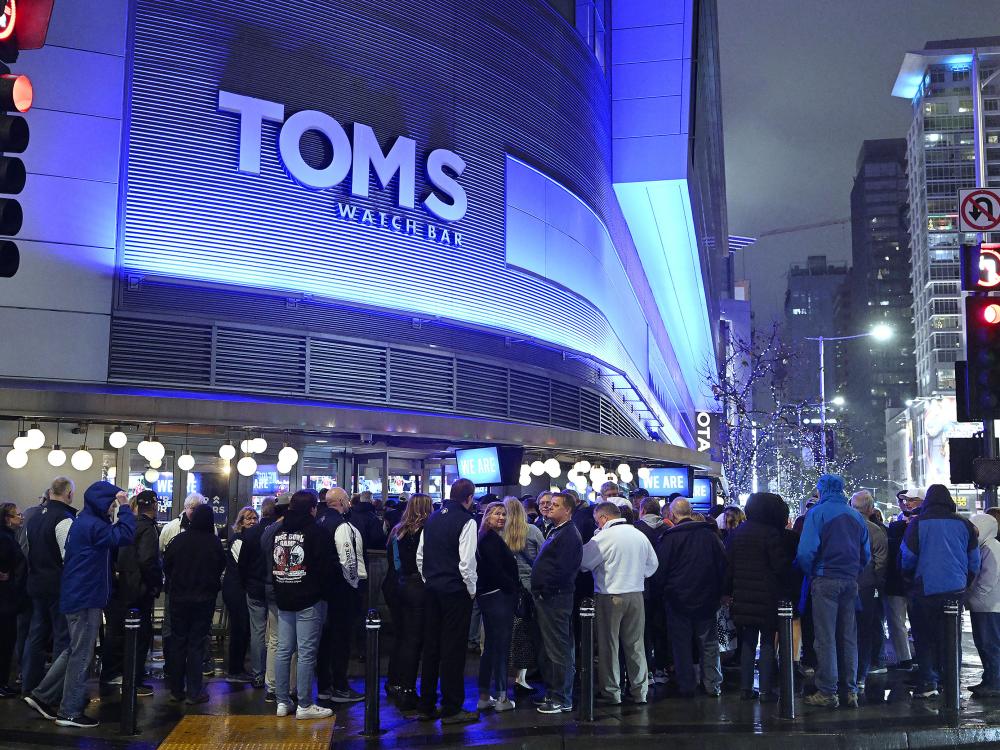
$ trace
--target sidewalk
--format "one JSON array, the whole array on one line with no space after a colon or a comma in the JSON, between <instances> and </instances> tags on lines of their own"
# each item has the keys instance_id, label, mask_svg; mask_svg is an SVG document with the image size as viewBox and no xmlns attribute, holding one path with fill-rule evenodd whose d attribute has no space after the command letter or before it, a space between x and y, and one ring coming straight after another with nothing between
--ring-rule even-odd
<instances>
[{"instance_id":1,"label":"sidewalk","mask_svg":"<svg viewBox=\"0 0 1000 750\"><path fill-rule=\"evenodd\" d=\"M736 674L729 672L723 698L668 699L652 693L647 706L598 707L594 724L579 724L577 714L548 716L536 713L530 699L518 701L516 710L498 715L485 711L477 724L453 727L404 719L383 696L381 715L383 734L377 741L361 737L365 707L361 703L339 708L335 725L274 718L274 706L263 702L263 692L215 679L207 685L213 700L194 709L168 704L162 682L153 680L156 697L139 699L139 737L123 738L117 732L119 701L113 696L90 707L103 723L94 730L65 730L41 719L20 700L0 700L0 746L14 750L25 748L85 748L89 750L154 750L180 725L168 748L231 750L242 747L264 750L321 748L333 743L337 749L484 746L538 750L606 750L662 747L731 750L734 746L781 750L843 748L943 748L1000 742L1000 699L983 701L967 698L957 726L949 727L934 701L912 701L905 690L903 673L869 678L868 703L858 710L809 708L797 703L799 718L789 723L777 718L777 705L741 701L730 683ZM965 652L962 684L979 682L979 663L970 641ZM474 681L467 680L468 706L475 699ZM210 717L181 722L185 716ZM475 659L471 654L467 664L471 673Z\"/></svg>"}]
</instances>

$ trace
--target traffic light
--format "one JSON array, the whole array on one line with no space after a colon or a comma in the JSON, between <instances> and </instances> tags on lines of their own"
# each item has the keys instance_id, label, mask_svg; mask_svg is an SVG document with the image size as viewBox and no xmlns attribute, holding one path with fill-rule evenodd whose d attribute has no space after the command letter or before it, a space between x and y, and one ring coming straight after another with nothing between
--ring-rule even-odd
<instances>
[{"instance_id":1,"label":"traffic light","mask_svg":"<svg viewBox=\"0 0 1000 750\"><path fill-rule=\"evenodd\" d=\"M983 243L976 245L960 245L961 273L961 287L963 291L983 292L1000 291L1000 244L990 243Z\"/></svg>"},{"instance_id":2,"label":"traffic light","mask_svg":"<svg viewBox=\"0 0 1000 750\"><path fill-rule=\"evenodd\" d=\"M24 153L29 141L29 128L25 119L11 112L26 113L31 107L33 92L31 82L26 76L13 74L6 65L0 65L0 123L0 237L13 237L20 231L23 221L23 212L20 202L14 197L22 192L26 179L25 165L19 157L9 155ZM20 254L17 244L9 239L0 239L0 277L10 278L16 274L20 263Z\"/></svg>"},{"instance_id":3,"label":"traffic light","mask_svg":"<svg viewBox=\"0 0 1000 750\"><path fill-rule=\"evenodd\" d=\"M970 296L965 299L966 311L966 322L968 399L970 416L975 419L1000 419L1000 297L976 297Z\"/></svg>"}]
</instances>

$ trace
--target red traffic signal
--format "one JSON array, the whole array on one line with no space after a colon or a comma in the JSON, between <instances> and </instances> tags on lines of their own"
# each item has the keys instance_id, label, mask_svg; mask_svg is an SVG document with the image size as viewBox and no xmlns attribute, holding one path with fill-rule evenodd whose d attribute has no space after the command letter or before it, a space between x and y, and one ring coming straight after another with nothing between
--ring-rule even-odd
<instances>
[{"instance_id":1,"label":"red traffic signal","mask_svg":"<svg viewBox=\"0 0 1000 750\"><path fill-rule=\"evenodd\" d=\"M993 303L986 306L983 310L983 320L990 325L997 325L1000 321L1000 304Z\"/></svg>"}]
</instances>

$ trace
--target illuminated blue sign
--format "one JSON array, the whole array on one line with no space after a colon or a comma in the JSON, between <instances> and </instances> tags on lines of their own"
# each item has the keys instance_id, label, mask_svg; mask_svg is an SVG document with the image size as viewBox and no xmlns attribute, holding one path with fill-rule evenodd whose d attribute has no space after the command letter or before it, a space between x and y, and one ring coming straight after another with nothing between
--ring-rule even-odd
<instances>
[{"instance_id":1,"label":"illuminated blue sign","mask_svg":"<svg viewBox=\"0 0 1000 750\"><path fill-rule=\"evenodd\" d=\"M260 465L253 477L253 496L275 495L289 490L289 480L287 476L283 478L278 472L276 465Z\"/></svg>"},{"instance_id":2,"label":"illuminated blue sign","mask_svg":"<svg viewBox=\"0 0 1000 750\"><path fill-rule=\"evenodd\" d=\"M714 504L714 500L713 483L711 479L706 477L699 477L694 479L691 498L693 507L699 512L706 512L711 509Z\"/></svg>"},{"instance_id":3,"label":"illuminated blue sign","mask_svg":"<svg viewBox=\"0 0 1000 750\"><path fill-rule=\"evenodd\" d=\"M502 483L500 464L497 447L457 450L456 455L459 476L469 479L478 485L497 485Z\"/></svg>"},{"instance_id":4,"label":"illuminated blue sign","mask_svg":"<svg viewBox=\"0 0 1000 750\"><path fill-rule=\"evenodd\" d=\"M683 496L690 498L692 493L692 469L687 467L652 468L647 478L639 477L640 487L647 490L652 496L668 496L674 493L679 493Z\"/></svg>"}]
</instances>

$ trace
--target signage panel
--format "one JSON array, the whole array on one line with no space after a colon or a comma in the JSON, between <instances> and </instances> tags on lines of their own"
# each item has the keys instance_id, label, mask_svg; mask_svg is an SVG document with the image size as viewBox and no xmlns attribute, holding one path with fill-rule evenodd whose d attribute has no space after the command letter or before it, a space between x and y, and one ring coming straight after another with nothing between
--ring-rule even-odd
<instances>
[{"instance_id":1,"label":"signage panel","mask_svg":"<svg viewBox=\"0 0 1000 750\"><path fill-rule=\"evenodd\" d=\"M693 470L689 467L668 467L651 469L647 478L639 477L640 487L647 490L653 497L666 497L675 493L680 493L683 497L691 498L693 489Z\"/></svg>"},{"instance_id":2,"label":"signage panel","mask_svg":"<svg viewBox=\"0 0 1000 750\"><path fill-rule=\"evenodd\" d=\"M693 487L691 499L693 508L698 512L703 513L707 513L715 504L715 499L714 484L712 479L707 477L698 477L693 480Z\"/></svg>"},{"instance_id":3,"label":"signage panel","mask_svg":"<svg viewBox=\"0 0 1000 750\"><path fill-rule=\"evenodd\" d=\"M479 485L497 485L502 484L502 480L499 455L496 447L456 450L456 456L459 476L470 480Z\"/></svg>"}]
</instances>

